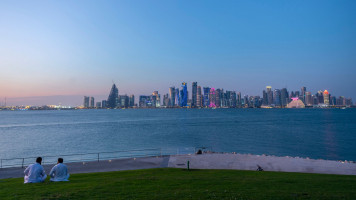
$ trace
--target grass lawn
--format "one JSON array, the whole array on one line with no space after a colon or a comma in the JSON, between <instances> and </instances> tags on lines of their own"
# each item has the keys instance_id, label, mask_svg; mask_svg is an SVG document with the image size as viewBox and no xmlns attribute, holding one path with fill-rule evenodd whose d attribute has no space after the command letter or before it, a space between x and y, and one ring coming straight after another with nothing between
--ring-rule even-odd
<instances>
[{"instance_id":1,"label":"grass lawn","mask_svg":"<svg viewBox=\"0 0 356 200\"><path fill-rule=\"evenodd\" d=\"M72 174L69 182L49 182L33 184L23 184L23 178L5 179L0 180L0 200L11 199L356 199L356 176L311 174L274 172L241 171L237 170L192 170L165 168L160 169L155 169L111 172L83 174Z\"/></svg>"}]
</instances>

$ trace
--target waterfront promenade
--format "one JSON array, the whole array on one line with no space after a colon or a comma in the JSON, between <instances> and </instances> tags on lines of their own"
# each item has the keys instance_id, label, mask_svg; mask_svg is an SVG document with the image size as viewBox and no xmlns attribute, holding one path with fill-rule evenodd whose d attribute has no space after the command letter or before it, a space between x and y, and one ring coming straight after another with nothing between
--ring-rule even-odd
<instances>
[{"instance_id":1,"label":"waterfront promenade","mask_svg":"<svg viewBox=\"0 0 356 200\"><path fill-rule=\"evenodd\" d=\"M187 168L188 160L190 169L225 169L248 170L256 170L258 165L267 171L294 172L349 175L356 175L356 163L325 160L319 160L303 158L283 157L260 155L241 154L221 153L206 153L208 154L194 155L181 155L161 156L149 157L131 158L108 160L98 162L98 161L66 163L69 169L70 174L85 173L102 172L126 170L131 170L155 168L164 168L168 167L173 168ZM18 167L0 169L0 179L23 177L24 168ZM45 171L48 173L55 163L51 165L44 165Z\"/></svg>"}]
</instances>

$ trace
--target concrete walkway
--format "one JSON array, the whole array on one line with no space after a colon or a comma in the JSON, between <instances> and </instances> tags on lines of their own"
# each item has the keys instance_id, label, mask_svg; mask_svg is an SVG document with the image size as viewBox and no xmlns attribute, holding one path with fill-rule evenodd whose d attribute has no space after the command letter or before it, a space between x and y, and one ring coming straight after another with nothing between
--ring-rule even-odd
<instances>
[{"instance_id":1,"label":"concrete walkway","mask_svg":"<svg viewBox=\"0 0 356 200\"><path fill-rule=\"evenodd\" d=\"M210 153L212 154L192 155L177 155L158 157L132 158L111 160L96 162L98 161L70 163L65 163L68 167L70 174L83 173L101 172L142 169L171 167L172 168L187 168L187 161L190 161L190 169L227 169L250 170L256 170L258 164L266 171L299 172L308 173L334 174L356 175L356 163L324 160L319 160L300 158L282 157L259 155L220 153ZM18 167L14 168L6 168L0 169L0 179L23 177L24 168ZM49 173L50 169L55 165L44 165L46 173Z\"/></svg>"},{"instance_id":2,"label":"concrete walkway","mask_svg":"<svg viewBox=\"0 0 356 200\"><path fill-rule=\"evenodd\" d=\"M251 170L257 170L257 165L261 166L266 171L293 172L311 173L330 174L356 175L356 163L325 160L319 160L302 158L269 156L261 155L237 154L223 154L216 153L212 154L192 155L183 155L171 156L169 162L168 167L179 168L186 168L187 161L190 160L190 168L195 169L228 169Z\"/></svg>"}]
</instances>

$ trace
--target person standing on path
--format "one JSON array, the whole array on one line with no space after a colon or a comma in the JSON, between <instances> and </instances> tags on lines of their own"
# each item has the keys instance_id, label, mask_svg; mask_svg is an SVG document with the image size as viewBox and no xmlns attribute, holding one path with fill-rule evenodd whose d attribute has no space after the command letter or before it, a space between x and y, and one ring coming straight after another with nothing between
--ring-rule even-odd
<instances>
[{"instance_id":1,"label":"person standing on path","mask_svg":"<svg viewBox=\"0 0 356 200\"><path fill-rule=\"evenodd\" d=\"M34 183L45 182L43 181L47 178L47 174L46 176L45 171L42 165L41 166L42 158L40 157L38 157L35 164L32 164L27 167L24 172L25 176L24 177L24 183Z\"/></svg>"}]
</instances>

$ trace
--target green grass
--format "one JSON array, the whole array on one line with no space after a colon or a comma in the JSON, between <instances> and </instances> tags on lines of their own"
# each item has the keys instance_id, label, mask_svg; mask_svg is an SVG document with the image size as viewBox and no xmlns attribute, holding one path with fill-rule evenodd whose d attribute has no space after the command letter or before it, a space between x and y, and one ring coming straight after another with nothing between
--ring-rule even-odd
<instances>
[{"instance_id":1,"label":"green grass","mask_svg":"<svg viewBox=\"0 0 356 200\"><path fill-rule=\"evenodd\" d=\"M23 184L23 178L5 179L0 180L0 200L9 199L356 199L356 176L332 175L293 173L271 172L243 171L235 170L189 170L165 168L161 169L155 169L111 172L83 174L72 174L69 182L49 182L33 184Z\"/></svg>"}]
</instances>

